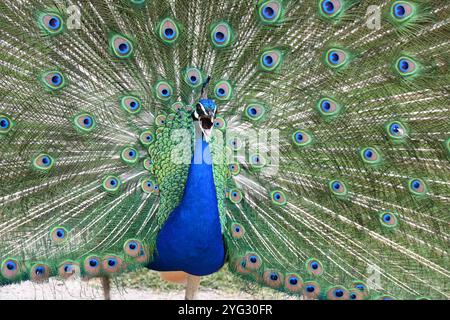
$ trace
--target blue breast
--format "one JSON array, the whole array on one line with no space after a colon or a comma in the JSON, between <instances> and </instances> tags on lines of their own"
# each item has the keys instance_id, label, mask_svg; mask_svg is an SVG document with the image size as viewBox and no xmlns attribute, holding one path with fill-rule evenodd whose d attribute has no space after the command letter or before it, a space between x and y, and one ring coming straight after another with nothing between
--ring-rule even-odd
<instances>
[{"instance_id":1,"label":"blue breast","mask_svg":"<svg viewBox=\"0 0 450 320\"><path fill-rule=\"evenodd\" d=\"M154 260L149 264L149 268L158 271L182 271L199 276L211 274L219 270L224 265L225 252L219 216L218 206L211 162L211 156L208 144L200 138L196 143L195 150L182 200L179 205L171 214L158 235L156 244L157 250L154 255ZM195 163L193 158L198 159L203 152L203 158L200 164Z\"/></svg>"}]
</instances>

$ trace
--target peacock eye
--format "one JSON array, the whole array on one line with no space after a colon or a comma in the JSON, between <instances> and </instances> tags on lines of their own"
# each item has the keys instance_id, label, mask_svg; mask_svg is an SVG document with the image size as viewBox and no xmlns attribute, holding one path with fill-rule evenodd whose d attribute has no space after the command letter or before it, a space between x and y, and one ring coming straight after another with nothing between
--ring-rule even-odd
<instances>
[{"instance_id":1,"label":"peacock eye","mask_svg":"<svg viewBox=\"0 0 450 320\"><path fill-rule=\"evenodd\" d=\"M51 71L44 73L42 76L42 82L48 90L54 91L62 89L65 85L65 81L64 77L62 73L58 71Z\"/></svg>"},{"instance_id":2,"label":"peacock eye","mask_svg":"<svg viewBox=\"0 0 450 320\"><path fill-rule=\"evenodd\" d=\"M283 8L281 2L277 0L271 0L267 1L263 1L263 2L259 4L258 12L260 20L265 24L273 24L278 22L281 20L283 13Z\"/></svg>"},{"instance_id":3,"label":"peacock eye","mask_svg":"<svg viewBox=\"0 0 450 320\"><path fill-rule=\"evenodd\" d=\"M230 193L229 198L231 202L236 204L242 201L243 196L241 191L237 189L233 189L229 191L231 192Z\"/></svg>"},{"instance_id":4,"label":"peacock eye","mask_svg":"<svg viewBox=\"0 0 450 320\"><path fill-rule=\"evenodd\" d=\"M348 193L346 185L345 186L344 182L338 180L334 180L329 183L329 184L331 191L334 195L339 196L344 196Z\"/></svg>"},{"instance_id":5,"label":"peacock eye","mask_svg":"<svg viewBox=\"0 0 450 320\"><path fill-rule=\"evenodd\" d=\"M1 272L0 272L3 277L10 280L14 280L18 276L20 271L20 267L18 261L14 259L8 258L6 258L1 265Z\"/></svg>"},{"instance_id":6,"label":"peacock eye","mask_svg":"<svg viewBox=\"0 0 450 320\"><path fill-rule=\"evenodd\" d=\"M404 22L404 21L408 20L414 16L414 7L411 3L404 1L397 1L392 5L391 14L394 18L400 22Z\"/></svg>"},{"instance_id":7,"label":"peacock eye","mask_svg":"<svg viewBox=\"0 0 450 320\"><path fill-rule=\"evenodd\" d=\"M315 259L308 259L306 263L306 268L308 272L312 275L317 276L322 275L324 271L322 265L322 264L319 260Z\"/></svg>"},{"instance_id":8,"label":"peacock eye","mask_svg":"<svg viewBox=\"0 0 450 320\"><path fill-rule=\"evenodd\" d=\"M388 227L393 227L397 226L398 222L398 219L396 214L388 212L382 212L380 215L380 221L383 226Z\"/></svg>"},{"instance_id":9,"label":"peacock eye","mask_svg":"<svg viewBox=\"0 0 450 320\"><path fill-rule=\"evenodd\" d=\"M398 73L402 76L411 76L416 74L417 72L417 65L415 61L414 61L410 58L404 57L402 57L397 60L396 66Z\"/></svg>"},{"instance_id":10,"label":"peacock eye","mask_svg":"<svg viewBox=\"0 0 450 320\"><path fill-rule=\"evenodd\" d=\"M113 255L104 257L102 265L103 266L103 270L108 273L115 273L119 271L120 271L122 264L122 259L117 256Z\"/></svg>"},{"instance_id":11,"label":"peacock eye","mask_svg":"<svg viewBox=\"0 0 450 320\"><path fill-rule=\"evenodd\" d=\"M176 23L172 19L168 18L166 18L160 23L159 30L159 35L162 40L167 44L172 44L177 41L177 40L179 36L179 29Z\"/></svg>"},{"instance_id":12,"label":"peacock eye","mask_svg":"<svg viewBox=\"0 0 450 320\"><path fill-rule=\"evenodd\" d=\"M104 178L103 183L102 185L104 190L108 192L114 192L118 191L121 185L121 183L118 177L114 176L108 176Z\"/></svg>"},{"instance_id":13,"label":"peacock eye","mask_svg":"<svg viewBox=\"0 0 450 320\"><path fill-rule=\"evenodd\" d=\"M125 96L120 99L120 107L128 113L133 115L139 113L141 110L141 102L139 98L134 96Z\"/></svg>"},{"instance_id":14,"label":"peacock eye","mask_svg":"<svg viewBox=\"0 0 450 320\"><path fill-rule=\"evenodd\" d=\"M50 14L42 14L40 17L39 23L41 27L47 34L54 35L58 34L62 32L64 27L62 18L58 15L56 14L52 14L48 13Z\"/></svg>"},{"instance_id":15,"label":"peacock eye","mask_svg":"<svg viewBox=\"0 0 450 320\"><path fill-rule=\"evenodd\" d=\"M86 113L85 113L75 116L73 123L76 129L77 129L81 132L85 133L90 132L95 128L96 124L94 117Z\"/></svg>"},{"instance_id":16,"label":"peacock eye","mask_svg":"<svg viewBox=\"0 0 450 320\"><path fill-rule=\"evenodd\" d=\"M144 130L140 135L140 142L145 146L151 145L154 140L153 133L151 130L150 130Z\"/></svg>"},{"instance_id":17,"label":"peacock eye","mask_svg":"<svg viewBox=\"0 0 450 320\"><path fill-rule=\"evenodd\" d=\"M283 57L281 51L277 50L269 50L264 52L263 52L261 56L260 55L260 60L259 62L260 66L263 71L269 71L267 72L273 71L278 68L281 64L283 60Z\"/></svg>"},{"instance_id":18,"label":"peacock eye","mask_svg":"<svg viewBox=\"0 0 450 320\"><path fill-rule=\"evenodd\" d=\"M287 198L284 192L280 190L275 190L270 193L270 196L273 204L279 205L280 206L284 206L287 202Z\"/></svg>"},{"instance_id":19,"label":"peacock eye","mask_svg":"<svg viewBox=\"0 0 450 320\"><path fill-rule=\"evenodd\" d=\"M233 92L231 84L227 80L223 80L218 82L217 82L214 88L215 97L219 100L222 101L226 101L231 99Z\"/></svg>"},{"instance_id":20,"label":"peacock eye","mask_svg":"<svg viewBox=\"0 0 450 320\"><path fill-rule=\"evenodd\" d=\"M368 164L376 164L380 162L381 160L381 156L378 150L374 149L376 148L366 147L368 148L363 148L360 153L361 156L363 161Z\"/></svg>"},{"instance_id":21,"label":"peacock eye","mask_svg":"<svg viewBox=\"0 0 450 320\"><path fill-rule=\"evenodd\" d=\"M201 70L199 70L195 68L190 68L185 71L185 75L184 79L187 84L192 87L195 88L199 87L203 82L203 77L200 71Z\"/></svg>"},{"instance_id":22,"label":"peacock eye","mask_svg":"<svg viewBox=\"0 0 450 320\"><path fill-rule=\"evenodd\" d=\"M313 140L311 134L304 130L298 130L293 133L292 138L294 144L300 147L305 147L311 144Z\"/></svg>"},{"instance_id":23,"label":"peacock eye","mask_svg":"<svg viewBox=\"0 0 450 320\"><path fill-rule=\"evenodd\" d=\"M320 5L320 11L323 17L330 18L335 17L341 12L342 8L341 0L321 0Z\"/></svg>"},{"instance_id":24,"label":"peacock eye","mask_svg":"<svg viewBox=\"0 0 450 320\"><path fill-rule=\"evenodd\" d=\"M138 150L132 147L126 147L122 150L121 155L121 160L127 164L135 164L139 159L139 155Z\"/></svg>"},{"instance_id":25,"label":"peacock eye","mask_svg":"<svg viewBox=\"0 0 450 320\"><path fill-rule=\"evenodd\" d=\"M5 134L9 132L13 126L14 125L12 121L8 116L0 114L0 134Z\"/></svg>"},{"instance_id":26,"label":"peacock eye","mask_svg":"<svg viewBox=\"0 0 450 320\"><path fill-rule=\"evenodd\" d=\"M99 274L101 269L101 260L99 257L95 256L89 256L85 258L84 263L84 269L88 275L93 276L95 276Z\"/></svg>"},{"instance_id":27,"label":"peacock eye","mask_svg":"<svg viewBox=\"0 0 450 320\"><path fill-rule=\"evenodd\" d=\"M166 101L170 100L171 96L172 96L173 90L171 86L168 82L164 81L161 81L157 83L155 88L156 92L157 98L161 100Z\"/></svg>"},{"instance_id":28,"label":"peacock eye","mask_svg":"<svg viewBox=\"0 0 450 320\"><path fill-rule=\"evenodd\" d=\"M426 194L428 190L426 185L424 181L423 180L418 178L413 178L415 179L410 179L409 182L408 186L411 193L412 193L415 195L424 195Z\"/></svg>"},{"instance_id":29,"label":"peacock eye","mask_svg":"<svg viewBox=\"0 0 450 320\"><path fill-rule=\"evenodd\" d=\"M62 243L67 239L67 235L68 233L66 229L62 227L57 227L52 230L50 234L52 239L54 243L58 244Z\"/></svg>"},{"instance_id":30,"label":"peacock eye","mask_svg":"<svg viewBox=\"0 0 450 320\"><path fill-rule=\"evenodd\" d=\"M47 154L41 154L34 158L33 163L33 167L38 170L46 172L50 170L53 166L54 162L53 158L49 155Z\"/></svg>"},{"instance_id":31,"label":"peacock eye","mask_svg":"<svg viewBox=\"0 0 450 320\"><path fill-rule=\"evenodd\" d=\"M343 66L347 63L348 57L347 53L344 51L340 49L329 49L326 55L328 65L333 68L339 68Z\"/></svg>"},{"instance_id":32,"label":"peacock eye","mask_svg":"<svg viewBox=\"0 0 450 320\"><path fill-rule=\"evenodd\" d=\"M49 278L50 274L50 269L47 265L41 264L35 264L31 269L30 276L32 281L39 282L41 282Z\"/></svg>"},{"instance_id":33,"label":"peacock eye","mask_svg":"<svg viewBox=\"0 0 450 320\"><path fill-rule=\"evenodd\" d=\"M115 35L111 38L110 43L110 45L115 56L119 58L123 59L127 58L131 56L133 52L133 45L130 40L125 37L121 35Z\"/></svg>"},{"instance_id":34,"label":"peacock eye","mask_svg":"<svg viewBox=\"0 0 450 320\"><path fill-rule=\"evenodd\" d=\"M251 103L246 107L245 112L246 117L251 120L254 121L260 120L265 114L266 113L266 109L265 106L259 103Z\"/></svg>"},{"instance_id":35,"label":"peacock eye","mask_svg":"<svg viewBox=\"0 0 450 320\"><path fill-rule=\"evenodd\" d=\"M230 45L231 44L233 32L231 28L228 24L224 22L220 22L212 26L211 31L211 39L214 46L218 48L222 48Z\"/></svg>"}]
</instances>

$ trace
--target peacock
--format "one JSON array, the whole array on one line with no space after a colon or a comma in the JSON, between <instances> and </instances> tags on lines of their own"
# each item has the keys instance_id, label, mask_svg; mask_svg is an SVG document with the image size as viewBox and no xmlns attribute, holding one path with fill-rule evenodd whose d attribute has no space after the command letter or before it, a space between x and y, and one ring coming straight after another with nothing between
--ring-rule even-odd
<instances>
[{"instance_id":1,"label":"peacock","mask_svg":"<svg viewBox=\"0 0 450 320\"><path fill-rule=\"evenodd\" d=\"M54 276L65 280L76 274L86 278L100 278L108 290L110 279L122 273L145 268L168 274L181 271L186 279L186 299L193 299L201 278L226 267L238 278L307 300L420 299L450 299L450 102L450 2L437 0L1 0L0 11L0 286L27 280L41 283Z\"/></svg>"}]
</instances>

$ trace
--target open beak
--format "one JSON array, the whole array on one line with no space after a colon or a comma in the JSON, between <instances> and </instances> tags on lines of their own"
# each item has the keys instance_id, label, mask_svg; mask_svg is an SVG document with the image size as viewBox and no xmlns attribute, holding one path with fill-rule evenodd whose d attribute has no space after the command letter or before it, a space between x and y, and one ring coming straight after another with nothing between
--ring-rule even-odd
<instances>
[{"instance_id":1,"label":"open beak","mask_svg":"<svg viewBox=\"0 0 450 320\"><path fill-rule=\"evenodd\" d=\"M214 114L212 111L208 111L208 114L206 115L200 116L199 120L200 122L200 126L203 133L206 141L209 142L212 135L212 131L214 123Z\"/></svg>"}]
</instances>

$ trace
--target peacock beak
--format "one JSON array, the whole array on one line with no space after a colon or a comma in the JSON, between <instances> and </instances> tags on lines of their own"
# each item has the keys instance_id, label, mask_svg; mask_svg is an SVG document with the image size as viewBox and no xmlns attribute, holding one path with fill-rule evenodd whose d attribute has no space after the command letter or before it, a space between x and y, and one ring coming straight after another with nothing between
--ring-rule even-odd
<instances>
[{"instance_id":1,"label":"peacock beak","mask_svg":"<svg viewBox=\"0 0 450 320\"><path fill-rule=\"evenodd\" d=\"M200 126L203 133L206 141L209 142L211 137L213 128L214 120L214 112L210 110L209 109L206 115L204 115L200 116L199 120L200 122Z\"/></svg>"}]
</instances>

